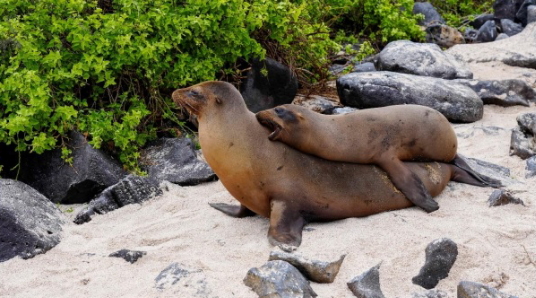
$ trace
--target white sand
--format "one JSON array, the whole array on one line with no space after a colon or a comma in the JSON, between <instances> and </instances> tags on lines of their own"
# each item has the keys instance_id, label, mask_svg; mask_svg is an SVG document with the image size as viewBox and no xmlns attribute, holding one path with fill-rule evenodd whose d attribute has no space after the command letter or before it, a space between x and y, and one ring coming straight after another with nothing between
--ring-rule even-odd
<instances>
[{"instance_id":1,"label":"white sand","mask_svg":"<svg viewBox=\"0 0 536 298\"><path fill-rule=\"evenodd\" d=\"M170 190L161 197L141 205L132 205L101 216L95 216L91 222L79 226L71 223L65 226L62 242L50 251L28 260L14 259L0 264L0 297L257 297L242 281L250 268L264 265L272 248L267 241L268 220L260 217L241 219L231 218L209 207L208 202L237 203L219 182L185 188L170 184ZM509 156L510 130L516 126L516 116L521 113L535 112L534 104L531 108L486 106L484 118L476 123L454 125L459 137L459 152L467 156L481 159L509 167L514 178L523 183L510 186L528 206L512 205L490 208L486 201L493 190L451 182L442 194L437 197L441 209L428 215L416 207L362 218L353 218L335 222L310 224L303 235L303 241L298 253L313 259L334 260L343 254L348 254L334 283L311 285L320 297L353 297L346 284L349 280L381 262L380 275L382 289L386 297L411 297L411 293L426 291L410 281L424 264L424 248L435 239L448 237L457 243L459 255L448 277L440 282L436 288L448 293L450 297L456 297L456 286L462 280L480 282L496 287L507 293L523 297L536 297L536 266L529 258L536 262L536 178L525 179L525 160ZM174 262L180 263L182 268L193 272L174 285L167 284L164 290L155 289L155 279L161 271ZM124 248L147 251L146 255L133 265L121 259L107 257L110 253ZM495 135L487 133L482 129L489 126L501 127ZM478 74L478 66L473 65L476 78L490 75L488 70ZM501 79L505 77L504 73L498 73Z\"/></svg>"}]
</instances>

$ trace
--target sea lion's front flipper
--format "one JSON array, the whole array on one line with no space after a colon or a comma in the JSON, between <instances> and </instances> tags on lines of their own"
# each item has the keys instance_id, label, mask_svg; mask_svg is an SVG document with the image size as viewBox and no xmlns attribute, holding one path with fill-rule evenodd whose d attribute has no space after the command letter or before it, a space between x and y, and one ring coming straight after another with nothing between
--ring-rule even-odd
<instances>
[{"instance_id":1,"label":"sea lion's front flipper","mask_svg":"<svg viewBox=\"0 0 536 298\"><path fill-rule=\"evenodd\" d=\"M294 209L289 206L288 207L284 201L271 201L270 226L268 232L268 239L271 244L280 248L285 251L290 252L294 251L301 243L303 226L304 226L306 222L297 209Z\"/></svg>"},{"instance_id":2,"label":"sea lion's front flipper","mask_svg":"<svg viewBox=\"0 0 536 298\"><path fill-rule=\"evenodd\" d=\"M432 197L419 177L414 173L401 161L397 159L393 159L388 162L383 163L379 165L387 174L395 186L399 190L414 204L429 213L439 209L439 205Z\"/></svg>"},{"instance_id":3,"label":"sea lion's front flipper","mask_svg":"<svg viewBox=\"0 0 536 298\"><path fill-rule=\"evenodd\" d=\"M255 213L243 205L234 205L222 203L209 203L210 206L230 216L238 218L241 218L255 215Z\"/></svg>"}]
</instances>

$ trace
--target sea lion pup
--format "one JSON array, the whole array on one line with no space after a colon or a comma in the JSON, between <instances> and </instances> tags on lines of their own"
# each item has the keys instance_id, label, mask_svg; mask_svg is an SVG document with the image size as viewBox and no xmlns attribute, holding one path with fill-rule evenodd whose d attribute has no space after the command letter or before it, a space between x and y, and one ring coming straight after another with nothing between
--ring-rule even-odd
<instances>
[{"instance_id":1,"label":"sea lion pup","mask_svg":"<svg viewBox=\"0 0 536 298\"><path fill-rule=\"evenodd\" d=\"M413 205L406 197L397 190L382 170L375 166L330 161L300 152L282 143L268 140L268 130L258 123L253 113L248 110L241 95L231 84L223 82L205 82L190 87L174 91L172 95L174 102L198 117L199 140L206 160L230 194L240 202L240 206L224 204L210 204L215 208L231 216L242 217L257 214L269 218L270 222L268 237L271 245L277 245L286 250L291 250L301 244L302 228L309 221L326 221L354 217L366 216L385 211L406 208ZM452 165L439 163L407 163L407 167L421 179L426 190L433 196L438 195L450 180L483 186L483 184L464 171Z\"/></svg>"},{"instance_id":2,"label":"sea lion pup","mask_svg":"<svg viewBox=\"0 0 536 298\"><path fill-rule=\"evenodd\" d=\"M330 160L367 164L376 164L386 171L395 186L413 203L428 212L436 211L440 207L432 198L421 181L402 161L413 161L411 160L450 162L455 158L457 150L457 139L454 131L447 119L439 112L428 107L417 105L399 105L361 110L352 113L340 115L324 115L303 107L292 104L289 104L258 112L256 116L259 122L273 131L269 136L269 140L282 142L303 152Z\"/></svg>"}]
</instances>

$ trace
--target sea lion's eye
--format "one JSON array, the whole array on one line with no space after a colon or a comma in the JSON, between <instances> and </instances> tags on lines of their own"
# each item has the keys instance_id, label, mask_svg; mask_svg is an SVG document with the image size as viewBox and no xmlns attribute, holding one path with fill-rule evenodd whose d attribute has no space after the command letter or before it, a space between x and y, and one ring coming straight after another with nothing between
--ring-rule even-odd
<instances>
[{"instance_id":1,"label":"sea lion's eye","mask_svg":"<svg viewBox=\"0 0 536 298\"><path fill-rule=\"evenodd\" d=\"M200 93L194 90L190 90L189 92L188 90L188 96L195 97L200 97L201 95Z\"/></svg>"},{"instance_id":2,"label":"sea lion's eye","mask_svg":"<svg viewBox=\"0 0 536 298\"><path fill-rule=\"evenodd\" d=\"M277 106L274 110L277 116L282 117L283 113L284 115L285 110L282 108L278 107Z\"/></svg>"}]
</instances>

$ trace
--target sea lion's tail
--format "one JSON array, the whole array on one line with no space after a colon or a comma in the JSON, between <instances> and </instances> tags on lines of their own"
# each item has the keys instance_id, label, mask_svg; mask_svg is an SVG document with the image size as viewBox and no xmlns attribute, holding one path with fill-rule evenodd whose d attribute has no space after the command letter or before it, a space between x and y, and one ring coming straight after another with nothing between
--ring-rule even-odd
<instances>
[{"instance_id":1,"label":"sea lion's tail","mask_svg":"<svg viewBox=\"0 0 536 298\"><path fill-rule=\"evenodd\" d=\"M504 186L501 181L487 176L483 174L477 172L468 165L464 158L457 154L451 163L455 166L453 175L452 180L477 186L498 188Z\"/></svg>"}]
</instances>

